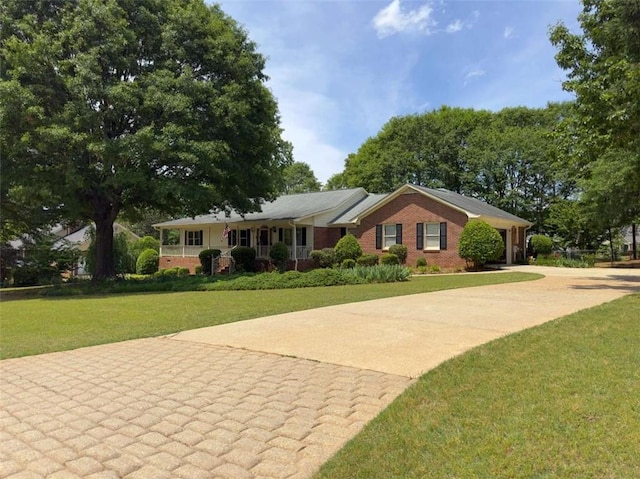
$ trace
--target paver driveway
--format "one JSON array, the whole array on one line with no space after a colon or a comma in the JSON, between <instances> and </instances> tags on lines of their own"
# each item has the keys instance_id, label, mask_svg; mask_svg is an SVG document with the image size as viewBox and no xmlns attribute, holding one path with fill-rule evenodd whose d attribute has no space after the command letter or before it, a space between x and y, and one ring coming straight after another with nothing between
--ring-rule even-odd
<instances>
[{"instance_id":1,"label":"paver driveway","mask_svg":"<svg viewBox=\"0 0 640 479\"><path fill-rule=\"evenodd\" d=\"M547 278L534 282L455 290L332 307L182 333L169 337L138 340L0 362L1 399L0 418L0 477L127 477L132 478L197 477L308 477L347 440L413 381L411 377L479 343L640 289L640 272L589 270L534 270L549 273Z\"/></svg>"}]
</instances>

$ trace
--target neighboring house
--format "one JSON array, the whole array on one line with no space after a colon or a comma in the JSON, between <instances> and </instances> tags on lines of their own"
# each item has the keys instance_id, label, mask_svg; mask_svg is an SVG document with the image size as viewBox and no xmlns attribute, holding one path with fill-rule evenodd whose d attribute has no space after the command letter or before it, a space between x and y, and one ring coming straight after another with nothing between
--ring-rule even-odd
<instances>
[{"instance_id":1,"label":"neighboring house","mask_svg":"<svg viewBox=\"0 0 640 479\"><path fill-rule=\"evenodd\" d=\"M465 224L471 219L482 219L499 231L505 242L503 261L509 264L523 258L526 230L532 223L480 201L445 190L405 185L390 194L369 194L362 188L282 196L262 206L262 211L241 216L236 214L227 217L223 214L213 214L164 222L154 225L160 232L161 238L166 238L169 230L177 231L178 245L161 244L160 267L187 266L193 272L199 261L198 255L201 250L211 248L220 249L226 256L234 246L254 246L258 258L267 258L271 246L277 242L285 242L297 269L310 265L310 251L334 246L341 237L348 233L354 234L359 241L364 253L383 254L391 245L401 243L408 247L407 264L414 265L418 257L425 257L428 264L448 268L463 268L466 262L458 256L458 238Z\"/></svg>"},{"instance_id":2,"label":"neighboring house","mask_svg":"<svg viewBox=\"0 0 640 479\"><path fill-rule=\"evenodd\" d=\"M89 233L90 229L94 227L93 222L92 224L79 229L63 237L54 243L53 248L59 248L65 246L71 247L82 253L86 253L90 245L91 241ZM125 233L130 241L135 241L140 237L119 223L114 223L113 226L114 237L121 233ZM88 274L85 268L85 259L83 254L79 258L72 271L70 272L72 276L81 276Z\"/></svg>"},{"instance_id":3,"label":"neighboring house","mask_svg":"<svg viewBox=\"0 0 640 479\"><path fill-rule=\"evenodd\" d=\"M628 226L622 229L621 233L623 237L623 253L627 254L631 254L633 252L634 242L633 234L634 230L633 226ZM635 246L640 245L640 227L636 225L635 232Z\"/></svg>"}]
</instances>

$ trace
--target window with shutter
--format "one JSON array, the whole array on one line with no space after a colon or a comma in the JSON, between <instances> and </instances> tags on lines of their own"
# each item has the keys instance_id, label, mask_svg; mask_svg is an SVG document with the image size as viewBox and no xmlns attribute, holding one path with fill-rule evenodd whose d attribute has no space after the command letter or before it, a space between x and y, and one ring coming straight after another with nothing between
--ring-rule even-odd
<instances>
[{"instance_id":1,"label":"window with shutter","mask_svg":"<svg viewBox=\"0 0 640 479\"><path fill-rule=\"evenodd\" d=\"M417 223L416 226L416 249L419 250L423 250L424 246L424 224L422 223Z\"/></svg>"},{"instance_id":2,"label":"window with shutter","mask_svg":"<svg viewBox=\"0 0 640 479\"><path fill-rule=\"evenodd\" d=\"M378 224L377 226L376 224L376 249L382 249L382 233L383 229L382 225Z\"/></svg>"}]
</instances>

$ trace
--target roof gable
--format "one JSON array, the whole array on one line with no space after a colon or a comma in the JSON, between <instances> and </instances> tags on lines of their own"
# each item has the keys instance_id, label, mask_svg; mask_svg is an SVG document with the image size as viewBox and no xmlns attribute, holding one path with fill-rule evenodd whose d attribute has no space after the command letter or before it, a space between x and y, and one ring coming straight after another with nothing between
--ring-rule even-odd
<instances>
[{"instance_id":1,"label":"roof gable","mask_svg":"<svg viewBox=\"0 0 640 479\"><path fill-rule=\"evenodd\" d=\"M531 226L530 222L486 203L480 200L472 198L444 189L434 189L408 184L402 186L393 192L387 195L371 195L369 197L378 196L369 203L362 202L365 207L359 209L357 204L351 211L347 212L335 220L334 223L344 222L357 223L362 219L402 194L413 191L428 197L462 213L466 214L469 219L476 218L495 220L504 222L508 222L525 226Z\"/></svg>"}]
</instances>

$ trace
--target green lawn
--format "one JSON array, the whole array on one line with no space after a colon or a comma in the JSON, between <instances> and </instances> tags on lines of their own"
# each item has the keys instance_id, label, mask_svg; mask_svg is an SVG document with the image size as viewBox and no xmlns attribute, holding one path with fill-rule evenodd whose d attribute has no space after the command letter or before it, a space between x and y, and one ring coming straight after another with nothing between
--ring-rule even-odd
<instances>
[{"instance_id":1,"label":"green lawn","mask_svg":"<svg viewBox=\"0 0 640 479\"><path fill-rule=\"evenodd\" d=\"M539 279L542 275L523 273L487 273L483 274L451 275L414 277L409 282L280 290L186 292L170 293L122 294L104 296L66 297L48 297L0 302L0 358L8 358L57 351L136 338L157 336L184 330L226 323L274 314L344 303L447 289Z\"/></svg>"},{"instance_id":2,"label":"green lawn","mask_svg":"<svg viewBox=\"0 0 640 479\"><path fill-rule=\"evenodd\" d=\"M612 478L627 479L640 477L640 294L635 294L489 343L451 360L423 376L351 441L322 468L316 479L391 478L524 478Z\"/></svg>"}]
</instances>

